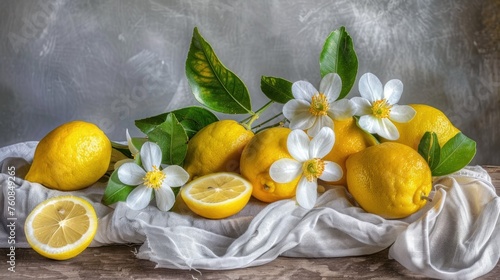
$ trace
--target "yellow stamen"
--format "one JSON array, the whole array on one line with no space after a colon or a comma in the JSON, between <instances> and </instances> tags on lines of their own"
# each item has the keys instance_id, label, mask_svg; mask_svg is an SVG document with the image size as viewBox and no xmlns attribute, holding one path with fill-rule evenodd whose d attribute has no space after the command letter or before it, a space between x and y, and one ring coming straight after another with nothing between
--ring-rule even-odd
<instances>
[{"instance_id":1,"label":"yellow stamen","mask_svg":"<svg viewBox=\"0 0 500 280\"><path fill-rule=\"evenodd\" d=\"M371 109L372 109L372 111L373 115L379 118L387 118L389 117L392 106L392 105L389 104L386 99L382 99L374 102Z\"/></svg>"},{"instance_id":2,"label":"yellow stamen","mask_svg":"<svg viewBox=\"0 0 500 280\"><path fill-rule=\"evenodd\" d=\"M310 113L315 116L326 115L328 111L329 107L328 99L327 99L326 95L322 93L318 93L312 97L311 104L309 110Z\"/></svg>"},{"instance_id":3,"label":"yellow stamen","mask_svg":"<svg viewBox=\"0 0 500 280\"><path fill-rule=\"evenodd\" d=\"M156 166L153 166L153 170L146 173L146 174L143 179L144 183L144 185L150 188L156 189L160 188L166 176L165 173L161 172Z\"/></svg>"},{"instance_id":4,"label":"yellow stamen","mask_svg":"<svg viewBox=\"0 0 500 280\"><path fill-rule=\"evenodd\" d=\"M306 178L310 182L320 177L322 174L324 170L325 166L325 162L322 160L318 158L314 158L314 159L307 160L303 165L303 174Z\"/></svg>"}]
</instances>

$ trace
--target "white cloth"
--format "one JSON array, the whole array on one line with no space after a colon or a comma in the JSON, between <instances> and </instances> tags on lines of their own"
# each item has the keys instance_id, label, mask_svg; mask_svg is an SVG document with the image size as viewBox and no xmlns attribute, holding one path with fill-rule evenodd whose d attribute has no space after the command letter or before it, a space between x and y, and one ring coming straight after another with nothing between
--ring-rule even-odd
<instances>
[{"instance_id":1,"label":"white cloth","mask_svg":"<svg viewBox=\"0 0 500 280\"><path fill-rule=\"evenodd\" d=\"M319 197L315 208L307 210L300 207L292 200L285 200L269 204L262 203L252 199L245 209L236 215L223 220L209 220L193 215L179 199L172 212L162 212L152 205L141 211L130 210L123 202L110 207L100 203L106 182L98 182L92 187L70 193L85 197L92 202L99 216L98 231L91 246L133 243L142 244L136 257L156 262L159 267L189 269L231 269L259 265L272 261L278 256L301 257L332 257L366 255L390 247L389 256L410 270L426 276L447 279L471 279L485 274L494 268L500 257L500 201L486 171L478 166L465 168L455 174L435 179L432 203L428 203L424 209L405 219L389 220L365 212L357 206L343 186L331 186ZM15 247L28 247L23 228L25 218L36 205L47 198L68 193L48 189L38 184L28 182L22 179L27 171L37 142L28 142L0 148L0 184L2 189L0 193L2 224L0 228L0 247L4 248L12 246L8 242L11 233L8 218L15 217ZM7 171L15 169L15 216L10 215L7 203L13 197L8 188L12 179Z\"/></svg>"}]
</instances>

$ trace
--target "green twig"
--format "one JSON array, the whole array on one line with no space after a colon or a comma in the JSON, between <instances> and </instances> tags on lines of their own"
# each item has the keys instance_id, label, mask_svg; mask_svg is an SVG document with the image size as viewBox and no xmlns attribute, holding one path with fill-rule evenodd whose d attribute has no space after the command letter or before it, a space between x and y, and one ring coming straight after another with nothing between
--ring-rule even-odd
<instances>
[{"instance_id":1,"label":"green twig","mask_svg":"<svg viewBox=\"0 0 500 280\"><path fill-rule=\"evenodd\" d=\"M274 127L283 127L288 120L285 117L283 120L272 125L267 126L259 129L256 131L255 130L255 134L259 133L261 131Z\"/></svg>"},{"instance_id":2,"label":"green twig","mask_svg":"<svg viewBox=\"0 0 500 280\"><path fill-rule=\"evenodd\" d=\"M252 127L251 126L254 121L258 119L261 113L265 111L268 107L274 103L275 102L271 100L262 107L255 112L248 118L241 122L241 124L245 126L247 129L251 130Z\"/></svg>"},{"instance_id":3,"label":"green twig","mask_svg":"<svg viewBox=\"0 0 500 280\"><path fill-rule=\"evenodd\" d=\"M267 123L268 123L277 118L283 115L283 113L280 113L276 115L265 121L254 127L254 129L256 129L260 127L261 127Z\"/></svg>"}]
</instances>

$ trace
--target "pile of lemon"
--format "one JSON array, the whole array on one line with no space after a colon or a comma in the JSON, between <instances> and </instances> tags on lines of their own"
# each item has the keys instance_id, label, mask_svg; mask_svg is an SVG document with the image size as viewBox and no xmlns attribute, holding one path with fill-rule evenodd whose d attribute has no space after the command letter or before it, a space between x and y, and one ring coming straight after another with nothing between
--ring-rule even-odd
<instances>
[{"instance_id":1,"label":"pile of lemon","mask_svg":"<svg viewBox=\"0 0 500 280\"><path fill-rule=\"evenodd\" d=\"M342 167L344 175L339 181L323 183L346 186L358 204L366 211L389 219L402 218L414 213L423 207L429 199L432 186L432 178L431 171L426 161L417 151L420 140L426 131L436 132L441 146L460 131L453 125L443 112L431 106L413 103L416 115L409 123L395 123L401 136L397 141L381 139L381 143L358 127L354 118L341 121L334 121L334 130L336 139L333 149L324 159L338 163ZM240 185L247 185L246 180L252 185L252 197L264 202L271 202L294 197L299 177L288 183L278 183L272 180L269 174L270 165L281 158L292 158L287 149L287 138L291 130L284 127L269 128L254 135L249 131L234 121L219 121L200 131L189 143L185 167L193 179L201 175L204 181L195 180L182 190L182 197L193 211L204 217L212 218L236 214L248 202L247 189L243 187L238 191L232 190L233 194L241 192L241 196L224 197L217 194L219 187L217 183L206 183L209 178L219 176L217 172L230 172L240 181ZM217 197L217 203L223 202L225 206L214 209L203 207L203 201L207 197ZM200 198L195 198L194 194L188 194L196 190ZM226 215L218 215L223 208ZM190 187L197 184L197 188Z\"/></svg>"},{"instance_id":2,"label":"pile of lemon","mask_svg":"<svg viewBox=\"0 0 500 280\"><path fill-rule=\"evenodd\" d=\"M401 135L397 141L387 141L383 139L381 143L358 127L354 118L334 122L335 143L332 150L324 159L338 163L343 170L343 176L339 181L323 183L345 186L359 205L366 211L390 219L407 217L420 209L427 203L432 186L432 178L429 166L417 151L419 142L425 132L431 131L437 134L441 146L459 132L440 110L426 105L411 105L417 114L409 123L395 123ZM204 127L189 142L183 168L190 174L190 181L181 188L180 198L196 214L209 219L219 219L228 217L241 211L253 197L265 203L294 197L299 178L287 183L276 183L269 175L270 166L277 160L292 157L287 149L287 138L292 130L284 127L268 128L256 134L234 120L221 120ZM49 188L65 191L77 190L90 186L102 177L108 169L112 150L110 141L100 129L93 124L81 121L74 121L62 125L52 131L39 142L35 152L33 163L25 180L39 183ZM76 256L90 244L96 232L98 219L92 204L85 199L70 194L49 199L39 204L27 217L25 228L27 240L36 251L47 257L61 260Z\"/></svg>"}]
</instances>

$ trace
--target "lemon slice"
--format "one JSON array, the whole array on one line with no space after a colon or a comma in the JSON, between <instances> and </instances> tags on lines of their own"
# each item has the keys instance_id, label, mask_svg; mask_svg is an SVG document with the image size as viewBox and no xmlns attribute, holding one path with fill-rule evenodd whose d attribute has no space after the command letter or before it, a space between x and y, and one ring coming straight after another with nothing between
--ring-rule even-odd
<instances>
[{"instance_id":1,"label":"lemon slice","mask_svg":"<svg viewBox=\"0 0 500 280\"><path fill-rule=\"evenodd\" d=\"M252 184L242 177L234 173L224 172L219 172L199 177L184 186L181 191L181 196L188 207L195 213L203 217L211 219L220 219L228 217L237 213L245 207L251 197L252 189Z\"/></svg>"},{"instance_id":2,"label":"lemon slice","mask_svg":"<svg viewBox=\"0 0 500 280\"><path fill-rule=\"evenodd\" d=\"M39 204L31 211L26 220L25 225L25 234L28 242L35 251L48 258L59 260L65 260L76 256L86 249L93 239L97 229L98 219L95 211L92 205L86 199L71 195L54 197L44 201Z\"/></svg>"}]
</instances>

